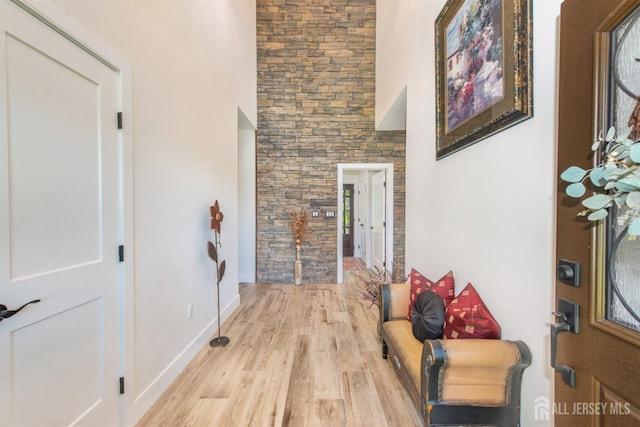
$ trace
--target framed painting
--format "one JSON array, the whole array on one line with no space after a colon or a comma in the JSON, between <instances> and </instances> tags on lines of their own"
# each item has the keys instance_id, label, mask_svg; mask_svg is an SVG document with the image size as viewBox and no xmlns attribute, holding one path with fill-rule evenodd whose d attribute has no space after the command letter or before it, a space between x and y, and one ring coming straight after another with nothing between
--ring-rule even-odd
<instances>
[{"instance_id":1,"label":"framed painting","mask_svg":"<svg viewBox=\"0 0 640 427\"><path fill-rule=\"evenodd\" d=\"M436 159L440 159L531 117L533 113L532 96L532 24L529 0L448 0L435 22L436 84Z\"/></svg>"}]
</instances>

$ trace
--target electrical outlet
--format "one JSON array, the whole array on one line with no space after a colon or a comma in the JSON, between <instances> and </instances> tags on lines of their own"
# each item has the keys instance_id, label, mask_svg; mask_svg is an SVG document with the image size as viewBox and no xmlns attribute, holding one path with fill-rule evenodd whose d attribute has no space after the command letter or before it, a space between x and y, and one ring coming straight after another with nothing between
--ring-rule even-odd
<instances>
[{"instance_id":1,"label":"electrical outlet","mask_svg":"<svg viewBox=\"0 0 640 427\"><path fill-rule=\"evenodd\" d=\"M191 319L191 318L193 314L193 303L188 303L187 308L187 314L186 312L187 319Z\"/></svg>"}]
</instances>

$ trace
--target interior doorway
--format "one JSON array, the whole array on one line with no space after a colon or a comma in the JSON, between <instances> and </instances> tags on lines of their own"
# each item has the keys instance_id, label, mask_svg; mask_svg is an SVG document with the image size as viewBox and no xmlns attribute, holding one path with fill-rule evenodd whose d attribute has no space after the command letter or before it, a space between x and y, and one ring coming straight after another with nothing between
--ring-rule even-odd
<instances>
[{"instance_id":1,"label":"interior doorway","mask_svg":"<svg viewBox=\"0 0 640 427\"><path fill-rule=\"evenodd\" d=\"M238 265L239 281L243 283L255 283L256 277L256 158L257 132L249 119L239 107L238 110L238 217L239 224L238 247Z\"/></svg>"},{"instance_id":2,"label":"interior doorway","mask_svg":"<svg viewBox=\"0 0 640 427\"><path fill-rule=\"evenodd\" d=\"M367 268L373 268L374 264L381 270L390 269L393 263L393 163L365 163L361 164L338 164L338 187L337 262L337 283L343 283L343 257L348 256L349 252L344 250L345 222L345 214L349 215L352 227L353 256L359 258L365 263ZM353 192L350 201L351 207L345 207L344 187L348 185L353 185Z\"/></svg>"},{"instance_id":3,"label":"interior doorway","mask_svg":"<svg viewBox=\"0 0 640 427\"><path fill-rule=\"evenodd\" d=\"M343 228L342 226L343 234L342 244L343 252L343 257L354 257L354 247L355 243L354 234L354 215L355 211L354 206L354 184L343 184L342 199L344 208L342 216L343 218Z\"/></svg>"}]
</instances>

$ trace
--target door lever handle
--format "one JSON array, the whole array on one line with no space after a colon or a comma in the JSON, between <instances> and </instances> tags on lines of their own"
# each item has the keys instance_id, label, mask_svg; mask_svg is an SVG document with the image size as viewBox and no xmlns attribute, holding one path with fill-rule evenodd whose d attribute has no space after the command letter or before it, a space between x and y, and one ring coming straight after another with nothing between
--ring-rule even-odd
<instances>
[{"instance_id":1,"label":"door lever handle","mask_svg":"<svg viewBox=\"0 0 640 427\"><path fill-rule=\"evenodd\" d=\"M557 363L557 345L558 347L557 337L560 332L572 332L572 327L567 321L567 315L559 312L554 312L553 315L561 318L561 322L551 324L550 328L551 332L551 366L557 371L561 372L562 378L564 383L575 389L575 373L574 369L566 365Z\"/></svg>"},{"instance_id":2,"label":"door lever handle","mask_svg":"<svg viewBox=\"0 0 640 427\"><path fill-rule=\"evenodd\" d=\"M569 327L568 331L571 330L571 325L568 324L568 317L565 313L559 312L552 312L552 315L556 316L561 318L562 322L563 323L567 324L568 328Z\"/></svg>"},{"instance_id":3,"label":"door lever handle","mask_svg":"<svg viewBox=\"0 0 640 427\"><path fill-rule=\"evenodd\" d=\"M42 300L36 299L38 300L33 300L24 304L20 307L14 310L9 310L6 305L2 304L0 304L0 321L1 321L6 318L8 318L14 315L20 311L28 305L38 303Z\"/></svg>"}]
</instances>

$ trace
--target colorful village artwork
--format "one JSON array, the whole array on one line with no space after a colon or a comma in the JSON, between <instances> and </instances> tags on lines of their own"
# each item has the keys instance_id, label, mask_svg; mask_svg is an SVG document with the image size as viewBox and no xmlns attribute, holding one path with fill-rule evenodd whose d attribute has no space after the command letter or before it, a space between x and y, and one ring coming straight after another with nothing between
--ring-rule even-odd
<instances>
[{"instance_id":1,"label":"colorful village artwork","mask_svg":"<svg viewBox=\"0 0 640 427\"><path fill-rule=\"evenodd\" d=\"M446 28L446 36L448 101L446 126L448 132L497 102L504 97L503 59L503 12L502 0L465 0L456 14Z\"/></svg>"}]
</instances>

